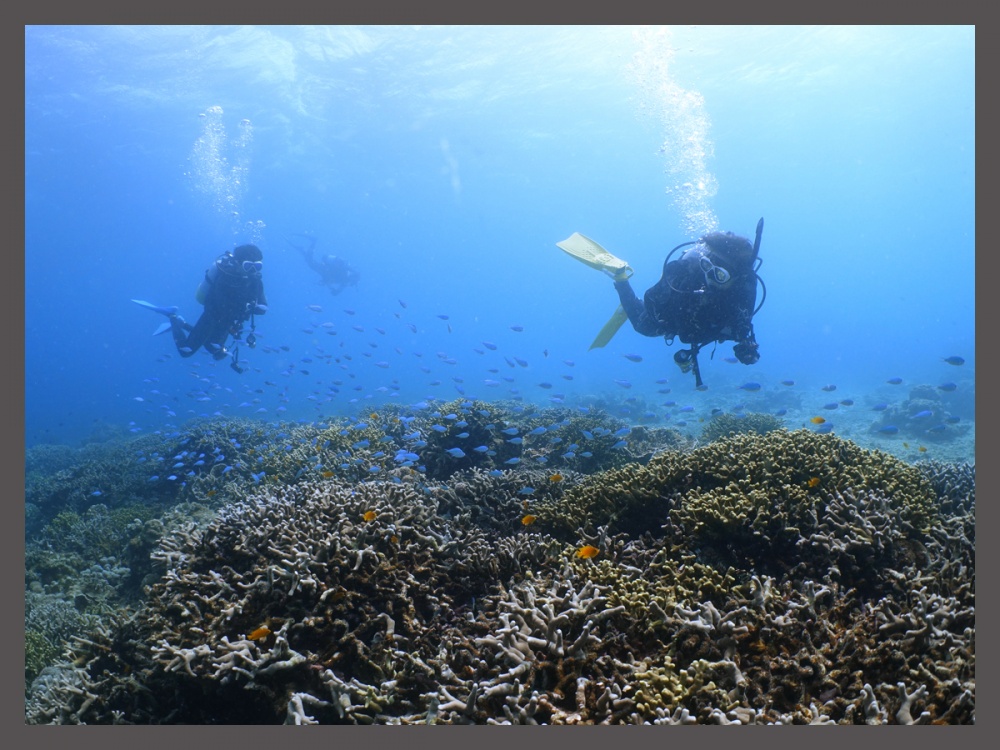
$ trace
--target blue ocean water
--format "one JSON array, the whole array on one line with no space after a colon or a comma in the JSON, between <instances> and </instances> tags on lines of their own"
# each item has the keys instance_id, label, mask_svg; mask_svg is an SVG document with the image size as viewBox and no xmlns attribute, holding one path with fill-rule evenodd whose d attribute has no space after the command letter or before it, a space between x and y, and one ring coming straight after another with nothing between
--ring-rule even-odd
<instances>
[{"instance_id":1,"label":"blue ocean water","mask_svg":"<svg viewBox=\"0 0 1000 750\"><path fill-rule=\"evenodd\" d=\"M466 397L578 406L609 404L626 420L680 425L695 434L710 409L772 411L794 394L786 419L797 428L833 399L851 400L830 423L861 442L896 448L891 437L870 434L873 403L902 403L921 384L938 390L943 409L966 425L974 421L974 29L970 27L456 27L45 27L26 27L26 393L26 444L69 443L179 429L193 416L218 414L266 420L314 420L395 402L409 404ZM754 321L762 359L752 367L730 363L731 342L702 353L703 392L672 363L673 348L624 327L607 347L588 351L590 342L618 304L610 280L559 252L555 243L581 231L630 263L639 294L658 279L667 251L714 228L751 236L759 217L766 219L760 252L767 299ZM258 349L240 349L249 368L241 375L203 353L182 361L168 336L150 336L162 318L131 303L132 297L175 306L193 323L200 311L193 293L213 259L245 241L262 247L269 312L257 320ZM317 252L341 255L359 270L360 283L332 296L294 248L304 232L317 238Z\"/></svg>"}]
</instances>

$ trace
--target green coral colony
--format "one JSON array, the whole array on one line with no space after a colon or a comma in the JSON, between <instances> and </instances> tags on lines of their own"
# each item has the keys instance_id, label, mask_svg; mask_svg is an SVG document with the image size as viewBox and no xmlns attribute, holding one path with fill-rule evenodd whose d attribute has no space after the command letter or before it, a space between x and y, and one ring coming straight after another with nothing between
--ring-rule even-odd
<instances>
[{"instance_id":1,"label":"green coral colony","mask_svg":"<svg viewBox=\"0 0 1000 750\"><path fill-rule=\"evenodd\" d=\"M181 432L72 449L43 446L27 454L26 718L29 723L638 724L974 723L975 482L973 466L924 461L912 465L831 434L787 430L768 414L716 415L696 442L671 429L627 426L605 412L534 408L512 403L455 401L412 412L393 407L328 423L271 425L245 420L205 420Z\"/></svg>"}]
</instances>

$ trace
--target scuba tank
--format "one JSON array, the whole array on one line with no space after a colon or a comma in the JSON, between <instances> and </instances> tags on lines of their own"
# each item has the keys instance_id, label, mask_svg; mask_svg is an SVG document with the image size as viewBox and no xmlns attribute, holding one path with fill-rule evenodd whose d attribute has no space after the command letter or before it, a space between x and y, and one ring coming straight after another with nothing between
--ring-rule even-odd
<instances>
[{"instance_id":1,"label":"scuba tank","mask_svg":"<svg viewBox=\"0 0 1000 750\"><path fill-rule=\"evenodd\" d=\"M220 272L219 267L219 260L217 259L205 272L203 279L197 288L195 294L195 298L198 303L204 306L209 290L216 282Z\"/></svg>"}]
</instances>

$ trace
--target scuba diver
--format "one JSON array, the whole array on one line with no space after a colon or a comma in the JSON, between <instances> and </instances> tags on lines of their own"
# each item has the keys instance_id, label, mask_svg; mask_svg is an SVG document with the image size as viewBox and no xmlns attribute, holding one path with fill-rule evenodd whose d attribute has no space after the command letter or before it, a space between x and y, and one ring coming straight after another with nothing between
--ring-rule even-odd
<instances>
[{"instance_id":1,"label":"scuba diver","mask_svg":"<svg viewBox=\"0 0 1000 750\"><path fill-rule=\"evenodd\" d=\"M602 347L608 343L627 318L635 331L645 336L663 336L668 346L677 338L691 347L675 353L674 360L683 372L693 371L698 389L704 388L697 357L702 347L712 342L735 341L734 354L741 363L749 365L760 360L752 320L766 299L766 288L757 273L761 262L758 256L763 226L763 217L757 224L755 242L729 232L712 232L697 240L680 244L667 255L660 280L639 299L630 285L631 266L579 232L556 245L566 253L613 278L621 304L589 348ZM756 289L759 281L763 291L760 304L756 304ZM688 248L675 260L670 259L681 248Z\"/></svg>"},{"instance_id":2,"label":"scuba diver","mask_svg":"<svg viewBox=\"0 0 1000 750\"><path fill-rule=\"evenodd\" d=\"M302 254L310 268L320 275L320 283L328 287L332 294L337 295L346 287L357 285L361 275L344 259L332 254L327 254L318 259L314 253L317 238L313 236L304 234L297 234L294 236L306 238L309 242L308 247L301 247L289 241L290 245Z\"/></svg>"},{"instance_id":3,"label":"scuba diver","mask_svg":"<svg viewBox=\"0 0 1000 750\"><path fill-rule=\"evenodd\" d=\"M135 303L167 316L169 320L154 331L155 336L170 329L180 357L190 357L203 346L217 361L231 355L230 367L241 374L245 369L239 365L239 347L245 322L250 322L250 330L245 339L250 349L256 346L255 316L264 314L268 309L262 281L262 251L254 244L245 244L219 256L207 270L195 296L205 309L196 324L191 325L177 314L178 307L159 307L143 300L132 299ZM236 343L231 352L225 345L231 335Z\"/></svg>"}]
</instances>

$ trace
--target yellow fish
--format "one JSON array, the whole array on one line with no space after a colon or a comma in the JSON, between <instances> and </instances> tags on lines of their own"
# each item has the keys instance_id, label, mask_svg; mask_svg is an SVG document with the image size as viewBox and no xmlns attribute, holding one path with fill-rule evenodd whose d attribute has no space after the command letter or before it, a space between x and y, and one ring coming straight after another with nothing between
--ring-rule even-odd
<instances>
[{"instance_id":1,"label":"yellow fish","mask_svg":"<svg viewBox=\"0 0 1000 750\"><path fill-rule=\"evenodd\" d=\"M363 519L368 522L375 520L377 516L377 512L373 510L368 510L363 515Z\"/></svg>"},{"instance_id":2,"label":"yellow fish","mask_svg":"<svg viewBox=\"0 0 1000 750\"><path fill-rule=\"evenodd\" d=\"M537 516L528 514L522 517L521 522L525 527L532 524L537 520Z\"/></svg>"},{"instance_id":3,"label":"yellow fish","mask_svg":"<svg viewBox=\"0 0 1000 750\"><path fill-rule=\"evenodd\" d=\"M247 639L256 641L258 640L262 640L269 636L273 632L266 626L262 626L257 629L247 636Z\"/></svg>"},{"instance_id":4,"label":"yellow fish","mask_svg":"<svg viewBox=\"0 0 1000 750\"><path fill-rule=\"evenodd\" d=\"M577 550L575 554L576 557L584 559L591 559L597 556L600 552L599 548L589 545L585 545Z\"/></svg>"},{"instance_id":5,"label":"yellow fish","mask_svg":"<svg viewBox=\"0 0 1000 750\"><path fill-rule=\"evenodd\" d=\"M826 422L825 418L821 416L815 416L810 419L810 421L814 424L822 424Z\"/></svg>"},{"instance_id":6,"label":"yellow fish","mask_svg":"<svg viewBox=\"0 0 1000 750\"><path fill-rule=\"evenodd\" d=\"M807 482L808 488L813 488L819 485L821 481L819 477L811 477Z\"/></svg>"},{"instance_id":7,"label":"yellow fish","mask_svg":"<svg viewBox=\"0 0 1000 750\"><path fill-rule=\"evenodd\" d=\"M563 480L563 476L558 473L557 473L550 475L549 480L554 483L557 483Z\"/></svg>"}]
</instances>

